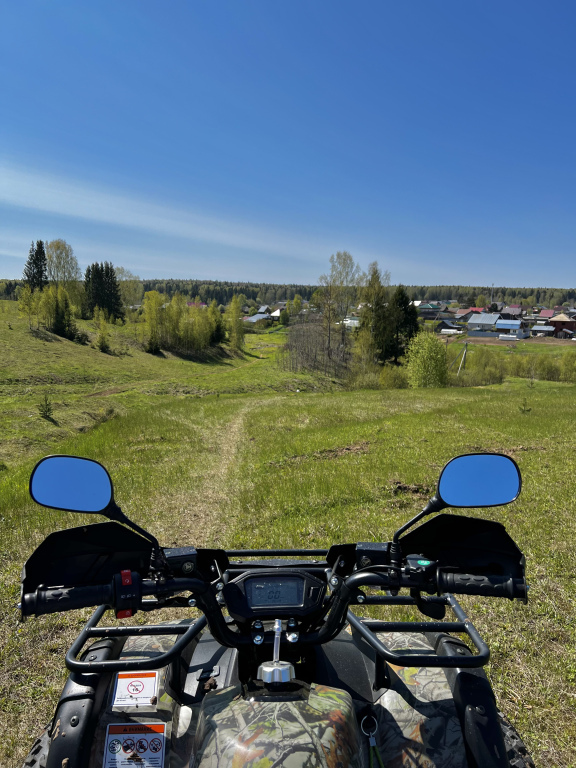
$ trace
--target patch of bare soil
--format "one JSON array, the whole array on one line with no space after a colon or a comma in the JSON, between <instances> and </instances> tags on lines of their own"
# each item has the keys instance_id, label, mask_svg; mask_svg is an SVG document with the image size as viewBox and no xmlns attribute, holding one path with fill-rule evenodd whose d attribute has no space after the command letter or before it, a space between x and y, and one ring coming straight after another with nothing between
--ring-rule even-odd
<instances>
[{"instance_id":1,"label":"patch of bare soil","mask_svg":"<svg viewBox=\"0 0 576 768\"><path fill-rule=\"evenodd\" d=\"M346 446L342 446L330 449L325 449L306 454L290 456L278 461L273 461L267 462L268 465L280 467L288 463L299 463L306 460L313 459L335 459L352 454L361 454L366 453L369 449L370 444L367 440L359 443Z\"/></svg>"},{"instance_id":2,"label":"patch of bare soil","mask_svg":"<svg viewBox=\"0 0 576 768\"><path fill-rule=\"evenodd\" d=\"M545 446L541 445L521 446L512 447L502 451L504 454L514 458L520 453L530 451L545 451L549 449Z\"/></svg>"},{"instance_id":3,"label":"patch of bare soil","mask_svg":"<svg viewBox=\"0 0 576 768\"><path fill-rule=\"evenodd\" d=\"M409 493L422 498L428 498L433 494L433 489L425 485L410 485L394 479L391 483L391 487L393 495L397 495L403 493Z\"/></svg>"}]
</instances>

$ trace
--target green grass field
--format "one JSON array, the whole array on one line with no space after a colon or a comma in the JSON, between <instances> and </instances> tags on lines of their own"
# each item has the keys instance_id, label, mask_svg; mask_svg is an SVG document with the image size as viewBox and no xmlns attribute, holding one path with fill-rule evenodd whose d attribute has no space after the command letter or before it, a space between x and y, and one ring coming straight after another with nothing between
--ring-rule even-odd
<instances>
[{"instance_id":1,"label":"green grass field","mask_svg":"<svg viewBox=\"0 0 576 768\"><path fill-rule=\"evenodd\" d=\"M12 466L110 417L113 413L123 415L133 408L149 406L157 397L186 398L216 394L276 392L331 387L330 382L321 382L307 375L284 372L272 364L276 349L285 342L284 331L247 335L244 355L225 352L209 354L197 359L186 359L170 353L154 356L143 352L139 340L144 330L138 325L110 326L112 354L104 354L90 346L81 346L44 331L29 331L27 319L18 316L16 302L0 301L0 409L2 413L0 452L0 462ZM46 392L53 405L52 420L38 418L38 405ZM80 327L95 338L96 330L91 321L77 321Z\"/></svg>"},{"instance_id":2,"label":"green grass field","mask_svg":"<svg viewBox=\"0 0 576 768\"><path fill-rule=\"evenodd\" d=\"M231 546L325 546L342 541L388 540L395 528L422 508L445 461L462 452L484 450L507 452L519 462L524 482L520 499L510 506L475 512L504 523L527 557L530 605L485 599L463 601L493 651L489 671L500 706L526 740L539 768L576 766L576 619L574 575L575 522L572 496L576 460L572 449L575 385L514 379L498 386L463 389L348 392L276 369L273 356L281 334L249 336L246 356L199 361L151 357L133 348L130 355L112 357L66 342L42 342L26 333L26 322L11 317L12 331L5 330L5 313L0 315L2 365L0 437L6 470L0 472L1 578L0 679L0 765L17 766L51 712L64 680L63 654L88 614L82 611L17 623L20 566L47 533L89 519L42 508L30 501L26 485L34 461L49 452L73 453L101 460L112 473L118 502L133 519L147 527L166 545L185 544ZM46 387L50 387L56 425L41 419L35 407ZM112 344L121 345L122 328Z\"/></svg>"}]
</instances>

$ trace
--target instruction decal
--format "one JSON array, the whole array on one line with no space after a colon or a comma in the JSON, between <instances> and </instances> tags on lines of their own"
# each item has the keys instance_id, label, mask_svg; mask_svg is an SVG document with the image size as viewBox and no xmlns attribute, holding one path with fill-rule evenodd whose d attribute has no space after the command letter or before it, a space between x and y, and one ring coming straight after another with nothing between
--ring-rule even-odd
<instances>
[{"instance_id":1,"label":"instruction decal","mask_svg":"<svg viewBox=\"0 0 576 768\"><path fill-rule=\"evenodd\" d=\"M119 673L117 675L113 701L113 706L139 706L155 704L157 695L158 673L157 671L139 673L135 672Z\"/></svg>"},{"instance_id":2,"label":"instruction decal","mask_svg":"<svg viewBox=\"0 0 576 768\"><path fill-rule=\"evenodd\" d=\"M108 725L106 737L103 768L132 768L136 765L140 768L164 768L165 742L165 723L128 723Z\"/></svg>"}]
</instances>

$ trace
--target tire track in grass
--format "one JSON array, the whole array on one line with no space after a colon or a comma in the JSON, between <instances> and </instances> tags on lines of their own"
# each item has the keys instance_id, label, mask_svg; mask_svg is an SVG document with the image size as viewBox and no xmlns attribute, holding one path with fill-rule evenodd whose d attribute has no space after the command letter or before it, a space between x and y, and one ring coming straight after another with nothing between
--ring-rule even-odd
<instances>
[{"instance_id":1,"label":"tire track in grass","mask_svg":"<svg viewBox=\"0 0 576 768\"><path fill-rule=\"evenodd\" d=\"M236 513L233 502L238 492L238 478L234 476L237 467L236 458L244 436L246 416L253 410L283 399L278 396L254 399L243 402L231 419L222 421L215 430L213 426L210 431L210 448L214 458L203 471L201 484L193 489L194 502L191 508L189 487L180 487L170 494L169 501L170 511L163 514L154 527L160 540L171 546L193 545L199 547L212 546L216 547L225 546L229 529L235 525Z\"/></svg>"}]
</instances>

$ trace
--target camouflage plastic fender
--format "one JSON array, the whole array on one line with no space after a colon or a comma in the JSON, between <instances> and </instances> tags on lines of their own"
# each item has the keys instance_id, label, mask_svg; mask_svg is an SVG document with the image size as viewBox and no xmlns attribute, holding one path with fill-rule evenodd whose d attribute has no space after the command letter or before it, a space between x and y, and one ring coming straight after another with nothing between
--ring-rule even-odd
<instances>
[{"instance_id":1,"label":"camouflage plastic fender","mask_svg":"<svg viewBox=\"0 0 576 768\"><path fill-rule=\"evenodd\" d=\"M352 700L347 692L326 686L312 685L308 699L274 701L242 698L240 686L233 687L207 695L203 703L196 734L194 768L270 768L274 765L286 768L362 768L359 737Z\"/></svg>"},{"instance_id":2,"label":"camouflage plastic fender","mask_svg":"<svg viewBox=\"0 0 576 768\"><path fill-rule=\"evenodd\" d=\"M379 726L376 739L386 768L468 768L463 735L450 688L443 668L413 667L399 667L389 663L391 685L374 705ZM434 650L422 633L378 633L378 637L392 650L411 650L428 653Z\"/></svg>"}]
</instances>

